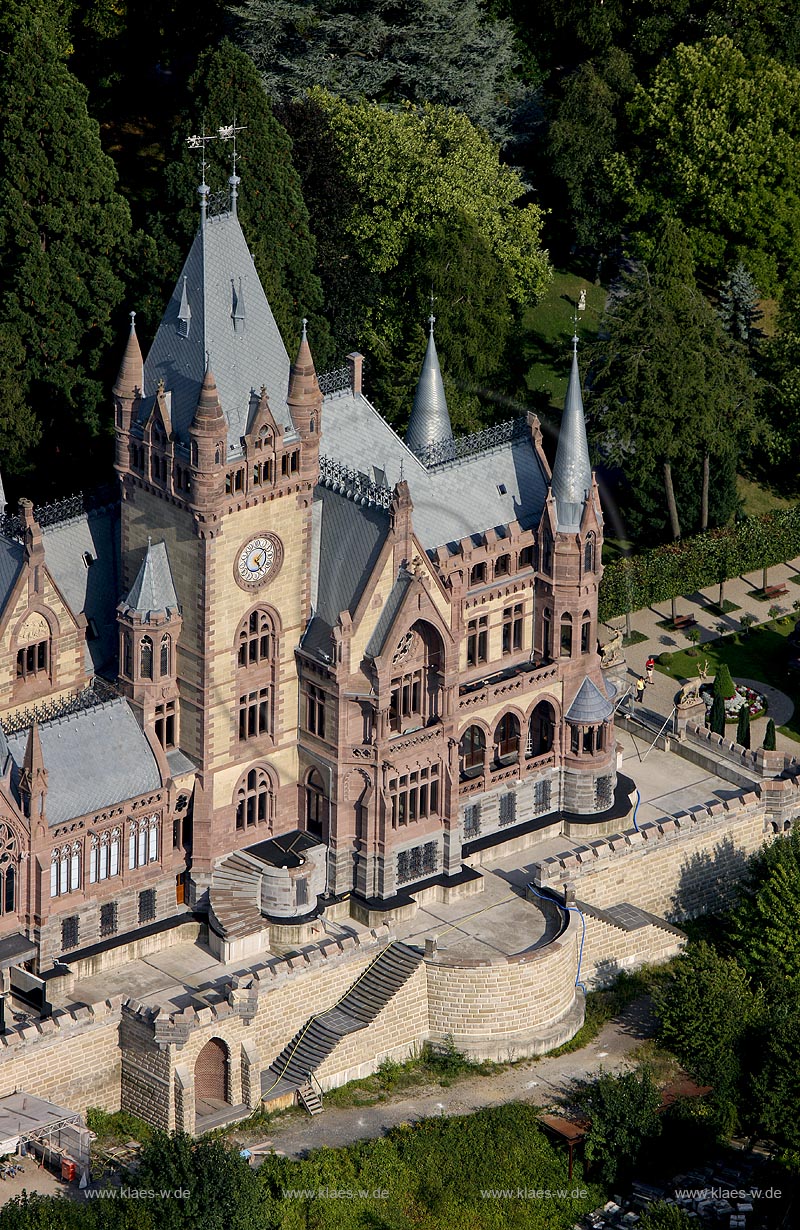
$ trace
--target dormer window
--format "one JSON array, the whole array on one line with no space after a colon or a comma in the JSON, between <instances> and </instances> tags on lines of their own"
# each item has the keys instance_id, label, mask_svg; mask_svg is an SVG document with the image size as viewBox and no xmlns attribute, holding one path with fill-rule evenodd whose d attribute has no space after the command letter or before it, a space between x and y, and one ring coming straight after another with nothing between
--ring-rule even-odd
<instances>
[{"instance_id":1,"label":"dormer window","mask_svg":"<svg viewBox=\"0 0 800 1230\"><path fill-rule=\"evenodd\" d=\"M177 328L178 336L188 338L191 320L191 311L188 300L186 285L187 279L184 274L183 281L182 290L177 322Z\"/></svg>"},{"instance_id":2,"label":"dormer window","mask_svg":"<svg viewBox=\"0 0 800 1230\"><path fill-rule=\"evenodd\" d=\"M89 551L85 551L82 556L84 564L87 569L91 567L95 561L95 557Z\"/></svg>"},{"instance_id":3,"label":"dormer window","mask_svg":"<svg viewBox=\"0 0 800 1230\"><path fill-rule=\"evenodd\" d=\"M242 283L242 279L240 278L237 286L233 279L231 279L232 298L232 306L231 315L235 334L243 334L245 327L245 310Z\"/></svg>"}]
</instances>

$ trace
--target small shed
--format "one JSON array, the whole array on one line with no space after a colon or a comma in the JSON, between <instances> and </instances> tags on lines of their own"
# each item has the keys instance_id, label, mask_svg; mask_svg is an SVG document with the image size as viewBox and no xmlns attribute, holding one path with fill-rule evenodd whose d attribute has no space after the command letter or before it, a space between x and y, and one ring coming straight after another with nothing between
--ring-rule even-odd
<instances>
[{"instance_id":1,"label":"small shed","mask_svg":"<svg viewBox=\"0 0 800 1230\"><path fill-rule=\"evenodd\" d=\"M81 1168L89 1166L89 1148L91 1134L84 1124L80 1114L23 1091L18 1091L0 1098L0 1155L14 1153L23 1146L31 1148L50 1160L59 1155L70 1158Z\"/></svg>"}]
</instances>

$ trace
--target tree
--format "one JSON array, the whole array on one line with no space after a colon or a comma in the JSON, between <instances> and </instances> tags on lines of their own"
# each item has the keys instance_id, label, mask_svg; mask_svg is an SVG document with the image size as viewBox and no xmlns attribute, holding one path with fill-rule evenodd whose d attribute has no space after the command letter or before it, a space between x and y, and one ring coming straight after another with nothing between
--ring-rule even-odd
<instances>
[{"instance_id":1,"label":"tree","mask_svg":"<svg viewBox=\"0 0 800 1230\"><path fill-rule=\"evenodd\" d=\"M762 746L765 750L776 751L776 730L774 721L771 717L767 722Z\"/></svg>"},{"instance_id":2,"label":"tree","mask_svg":"<svg viewBox=\"0 0 800 1230\"><path fill-rule=\"evenodd\" d=\"M661 1102L660 1094L648 1070L642 1069L637 1072L628 1072L617 1075L605 1073L577 1091L576 1100L592 1121L586 1137L585 1152L587 1164L597 1163L602 1181L613 1184L623 1164L635 1162L646 1137L657 1136L661 1130L661 1124L657 1113Z\"/></svg>"},{"instance_id":3,"label":"tree","mask_svg":"<svg viewBox=\"0 0 800 1230\"><path fill-rule=\"evenodd\" d=\"M8 5L0 18L0 35L5 51L0 60L0 112L4 117L0 142L0 266L3 271L3 291L0 306L0 375L4 408L9 405L21 437L13 444L8 429L0 440L6 451L2 460L20 472L42 426L46 433L50 472L54 456L61 454L61 464L87 456L89 439L98 433L106 391L99 375L114 334L115 312L124 295L124 280L133 257L129 207L117 191L114 165L102 151L98 127L87 112L86 91L66 67L66 34L57 4Z\"/></svg>"},{"instance_id":4,"label":"tree","mask_svg":"<svg viewBox=\"0 0 800 1230\"><path fill-rule=\"evenodd\" d=\"M724 736L725 732L725 724L726 720L724 698L720 695L714 695L709 716L709 726L712 732Z\"/></svg>"},{"instance_id":5,"label":"tree","mask_svg":"<svg viewBox=\"0 0 800 1230\"><path fill-rule=\"evenodd\" d=\"M691 945L676 963L670 976L654 993L654 1006L659 1025L659 1036L666 1047L674 1052L695 1078L712 1086L717 1103L737 1105L739 1097L739 1085L748 1044L748 1029L758 1020L762 1007L761 997L752 989L747 972L734 958L722 956L706 942Z\"/></svg>"},{"instance_id":6,"label":"tree","mask_svg":"<svg viewBox=\"0 0 800 1230\"><path fill-rule=\"evenodd\" d=\"M751 741L750 728L750 714L749 705L746 703L740 707L737 726L736 742L740 746L749 749Z\"/></svg>"},{"instance_id":7,"label":"tree","mask_svg":"<svg viewBox=\"0 0 800 1230\"><path fill-rule=\"evenodd\" d=\"M210 1138L197 1141L183 1134L156 1133L141 1150L137 1181L143 1188L170 1193L165 1197L157 1197L152 1203L155 1224L162 1230L182 1230L187 1226L202 1226L207 1230L257 1230L264 1225L262 1202L257 1176L238 1152L226 1147L222 1140ZM178 1190L188 1192L187 1198L175 1198L172 1193Z\"/></svg>"},{"instance_id":8,"label":"tree","mask_svg":"<svg viewBox=\"0 0 800 1230\"><path fill-rule=\"evenodd\" d=\"M293 353L299 343L302 317L309 317L315 360L320 370L332 362L329 330L323 314L322 288L315 269L316 252L300 181L292 160L290 139L272 114L257 73L248 56L225 39L220 45L203 54L189 83L189 106L175 126L174 155L165 173L168 207L156 224L165 288L173 283L199 221L196 190L200 174L197 153L186 147L186 136L201 129L213 133L234 120L246 130L239 135L237 172L242 178L237 210L260 277L288 350ZM208 144L206 178L213 191L224 188L231 173L231 146L219 140ZM151 316L160 317L161 305L152 305Z\"/></svg>"},{"instance_id":9,"label":"tree","mask_svg":"<svg viewBox=\"0 0 800 1230\"><path fill-rule=\"evenodd\" d=\"M742 899L735 915L734 933L742 964L769 989L773 997L785 994L796 994L800 986L800 832L796 828L791 834L777 839L765 847L751 860L748 879L742 889Z\"/></svg>"},{"instance_id":10,"label":"tree","mask_svg":"<svg viewBox=\"0 0 800 1230\"><path fill-rule=\"evenodd\" d=\"M457 420L470 427L477 411L472 390L505 375L505 356L513 309L538 297L550 278L547 254L539 247L543 213L534 205L524 204L525 188L517 173L501 163L497 147L463 115L444 107L404 108L394 113L365 101L353 105L317 90L285 113L320 245L321 265L337 346L365 350L369 363L369 384L381 394L380 407L396 420L408 410L424 352L426 323L432 289L443 365Z\"/></svg>"},{"instance_id":11,"label":"tree","mask_svg":"<svg viewBox=\"0 0 800 1230\"><path fill-rule=\"evenodd\" d=\"M636 263L608 304L600 340L593 348L591 359L591 408L599 446L609 460L622 466L633 487L651 491L659 479L663 487L672 538L680 538L682 526L673 467L678 464L684 479L701 492L699 528L705 529L710 519L711 461L716 457L730 486L735 483L735 467L725 465L750 427L755 391L754 380L697 287L687 241L679 223L668 217L660 229L649 266Z\"/></svg>"},{"instance_id":12,"label":"tree","mask_svg":"<svg viewBox=\"0 0 800 1230\"><path fill-rule=\"evenodd\" d=\"M656 1201L648 1206L641 1216L639 1224L639 1230L692 1230L696 1223L694 1219L690 1218L687 1212L679 1206L662 1201Z\"/></svg>"},{"instance_id":13,"label":"tree","mask_svg":"<svg viewBox=\"0 0 800 1230\"><path fill-rule=\"evenodd\" d=\"M631 124L640 144L619 179L628 185L631 208L649 231L652 217L675 213L683 222L697 263L708 274L717 274L738 259L744 259L761 286L772 292L799 257L797 236L800 225L800 184L794 171L796 143L800 137L800 71L763 55L750 58L725 35L691 45L681 44L659 63L647 88L639 85L631 109Z\"/></svg>"},{"instance_id":14,"label":"tree","mask_svg":"<svg viewBox=\"0 0 800 1230\"><path fill-rule=\"evenodd\" d=\"M729 667L726 663L722 662L719 667L714 679L713 692L715 697L720 696L723 700L732 699L735 694L735 687Z\"/></svg>"},{"instance_id":15,"label":"tree","mask_svg":"<svg viewBox=\"0 0 800 1230\"><path fill-rule=\"evenodd\" d=\"M729 272L728 277L721 287L718 315L727 333L748 348L763 336L757 325L764 315L759 306L759 291L752 276L740 260Z\"/></svg>"},{"instance_id":16,"label":"tree","mask_svg":"<svg viewBox=\"0 0 800 1230\"><path fill-rule=\"evenodd\" d=\"M513 28L507 20L491 18L476 0L465 0L455 5L448 0L395 0L377 5L361 0L318 0L310 5L297 0L247 0L240 11L239 37L261 74L267 94L276 101L287 102L318 86L352 103L364 98L384 103L434 103L457 108L498 139L508 135L515 106L525 92L515 73L518 61Z\"/></svg>"}]
</instances>

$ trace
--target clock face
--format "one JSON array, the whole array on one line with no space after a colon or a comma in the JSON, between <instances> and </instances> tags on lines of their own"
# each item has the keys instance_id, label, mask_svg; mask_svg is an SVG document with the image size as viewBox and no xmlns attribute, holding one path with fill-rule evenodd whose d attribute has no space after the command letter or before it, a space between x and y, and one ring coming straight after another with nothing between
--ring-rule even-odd
<instances>
[{"instance_id":1,"label":"clock face","mask_svg":"<svg viewBox=\"0 0 800 1230\"><path fill-rule=\"evenodd\" d=\"M236 563L236 576L243 585L257 585L265 581L280 562L279 542L270 535L252 538L240 549Z\"/></svg>"}]
</instances>

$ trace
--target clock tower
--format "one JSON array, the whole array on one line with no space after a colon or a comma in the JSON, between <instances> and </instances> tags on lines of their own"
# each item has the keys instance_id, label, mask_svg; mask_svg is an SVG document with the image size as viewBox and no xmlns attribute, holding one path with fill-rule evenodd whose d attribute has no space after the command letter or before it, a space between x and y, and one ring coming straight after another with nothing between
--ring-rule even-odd
<instances>
[{"instance_id":1,"label":"clock tower","mask_svg":"<svg viewBox=\"0 0 800 1230\"><path fill-rule=\"evenodd\" d=\"M174 657L179 719L175 748L196 767L190 901L202 903L214 864L223 855L296 827L298 806L297 718L299 701L295 650L310 616L311 503L318 472L321 397L305 329L295 364L291 363L259 279L237 217L235 196L228 211L213 217L204 206L198 232L144 363L117 399L117 468L122 490L122 559L125 586L133 585L149 540L165 544L183 622Z\"/></svg>"}]
</instances>

